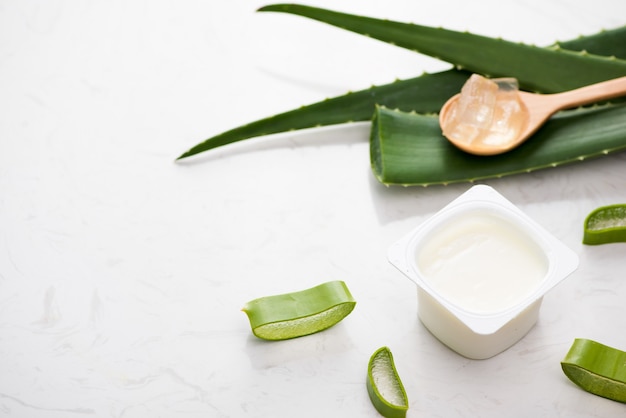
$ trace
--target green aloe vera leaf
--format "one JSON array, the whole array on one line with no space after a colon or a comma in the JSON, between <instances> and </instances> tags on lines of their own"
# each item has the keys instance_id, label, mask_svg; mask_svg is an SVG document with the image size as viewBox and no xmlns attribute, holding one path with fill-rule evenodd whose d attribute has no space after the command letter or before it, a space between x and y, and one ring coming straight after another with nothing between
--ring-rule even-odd
<instances>
[{"instance_id":1,"label":"green aloe vera leaf","mask_svg":"<svg viewBox=\"0 0 626 418\"><path fill-rule=\"evenodd\" d=\"M543 169L605 155L626 149L626 104L614 104L574 110L563 112L549 120L537 133L517 149L504 154L488 157L471 155L457 149L442 136L437 116L402 112L378 106L373 121L370 142L370 152L372 169L378 181L390 185L423 185L446 184L492 178Z\"/></svg>"},{"instance_id":2,"label":"green aloe vera leaf","mask_svg":"<svg viewBox=\"0 0 626 418\"><path fill-rule=\"evenodd\" d=\"M414 24L391 21L337 12L325 9L295 4L276 4L263 7L258 11L284 12L312 19L377 39L452 63L457 67L476 73L496 77L517 77L521 89L548 93L555 93L626 75L626 61L607 57L556 48L545 48L462 32Z\"/></svg>"},{"instance_id":3,"label":"green aloe vera leaf","mask_svg":"<svg viewBox=\"0 0 626 418\"><path fill-rule=\"evenodd\" d=\"M432 74L428 74L405 80L397 80L389 84L378 86L326 100L249 123L224 132L209 138L182 154L178 160L216 148L250 138L300 129L347 123L353 121L370 121L376 104L407 111L415 111L421 113L437 112L449 97L457 93L467 79L469 73L457 70L450 70ZM611 56L626 57L626 25L624 27L591 35L560 43L561 47L575 50L585 48L590 52L601 51L612 51Z\"/></svg>"},{"instance_id":4,"label":"green aloe vera leaf","mask_svg":"<svg viewBox=\"0 0 626 418\"><path fill-rule=\"evenodd\" d=\"M196 145L177 158L181 159L225 145L255 137L302 129L360 121L367 121L371 120L375 105L379 104L408 111L414 110L424 114L440 109L447 99L458 92L468 77L469 73L453 70L449 70L440 73L428 74L405 80L397 80L389 84L377 86L329 99L246 124L219 134Z\"/></svg>"},{"instance_id":5,"label":"green aloe vera leaf","mask_svg":"<svg viewBox=\"0 0 626 418\"><path fill-rule=\"evenodd\" d=\"M595 55L610 56L614 56L620 59L626 59L626 43L624 39L626 31L626 26L608 30L602 30L594 35L582 36L570 41L559 41L555 45L565 49L576 51L586 51Z\"/></svg>"}]
</instances>

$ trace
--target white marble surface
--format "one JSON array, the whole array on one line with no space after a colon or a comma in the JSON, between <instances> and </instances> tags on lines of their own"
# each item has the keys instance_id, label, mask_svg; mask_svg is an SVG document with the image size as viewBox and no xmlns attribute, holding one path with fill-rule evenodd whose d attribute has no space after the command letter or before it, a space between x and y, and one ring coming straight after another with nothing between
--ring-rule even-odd
<instances>
[{"instance_id":1,"label":"white marble surface","mask_svg":"<svg viewBox=\"0 0 626 418\"><path fill-rule=\"evenodd\" d=\"M417 320L415 287L385 260L388 245L470 187L387 188L378 184L369 171L366 124L273 137L217 150L186 164L174 164L174 157L204 138L245 122L352 90L449 67L438 61L298 17L254 13L261 1L124 1L0 0L0 416L27 418L106 417L377 417L364 388L368 357L381 345L390 346L410 399L409 417L614 417L626 415L626 406L579 391L561 372L559 363L575 337L589 338L626 349L626 261L624 244L585 248L581 243L583 218L598 205L626 202L626 154L571 166L487 182L580 254L580 269L545 297L538 325L517 345L493 359L472 362L450 351L431 336ZM459 29L542 45L626 23L626 2L618 0L574 1L351 1L311 0L308 4L374 16ZM314 336L269 344L253 337L241 308L248 299L305 288L335 278L346 282L359 303L353 313L336 327Z\"/></svg>"}]
</instances>

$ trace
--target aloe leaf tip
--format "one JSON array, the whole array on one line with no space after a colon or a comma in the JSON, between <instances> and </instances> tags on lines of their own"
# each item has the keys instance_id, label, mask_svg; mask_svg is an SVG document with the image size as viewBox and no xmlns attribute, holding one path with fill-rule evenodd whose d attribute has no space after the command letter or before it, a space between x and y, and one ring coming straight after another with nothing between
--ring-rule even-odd
<instances>
[{"instance_id":1,"label":"aloe leaf tip","mask_svg":"<svg viewBox=\"0 0 626 418\"><path fill-rule=\"evenodd\" d=\"M271 4L269 5L263 6L257 9L257 12L274 11L282 11L288 8L290 6L287 4Z\"/></svg>"}]
</instances>

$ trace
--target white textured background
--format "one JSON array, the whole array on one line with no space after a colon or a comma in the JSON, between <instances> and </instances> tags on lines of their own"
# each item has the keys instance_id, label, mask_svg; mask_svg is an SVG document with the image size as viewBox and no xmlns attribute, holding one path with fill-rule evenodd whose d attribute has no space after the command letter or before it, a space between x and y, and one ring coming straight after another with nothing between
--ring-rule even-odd
<instances>
[{"instance_id":1,"label":"white textured background","mask_svg":"<svg viewBox=\"0 0 626 418\"><path fill-rule=\"evenodd\" d=\"M545 297L538 325L520 342L500 356L484 361L466 360L444 347L425 330L416 317L415 286L386 263L387 246L470 187L384 188L369 173L367 123L255 140L210 152L190 163L174 164L174 158L199 141L234 126L352 90L448 68L447 64L312 21L289 15L254 13L263 1L124 1L0 0L0 416L27 418L121 417L377 417L364 388L368 357L381 345L390 346L410 400L409 417L614 417L626 415L625 405L587 394L569 382L558 365L576 336L626 349L626 247L622 244L585 248L581 243L583 218L596 206L626 202L626 154L572 166L487 182L577 252L582 260L579 270ZM445 27L541 45L626 24L626 2L617 0L575 1L349 1L311 0L308 4L360 14ZM327 280L345 280L358 302L355 311L339 325L323 333L286 342L266 343L253 337L241 308L248 299L307 288Z\"/></svg>"}]
</instances>

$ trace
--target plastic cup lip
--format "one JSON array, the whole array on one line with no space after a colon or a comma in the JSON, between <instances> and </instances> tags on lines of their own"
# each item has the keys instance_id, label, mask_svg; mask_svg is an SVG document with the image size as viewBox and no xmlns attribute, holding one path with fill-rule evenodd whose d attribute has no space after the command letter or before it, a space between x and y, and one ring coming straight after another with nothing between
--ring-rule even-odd
<instances>
[{"instance_id":1,"label":"plastic cup lip","mask_svg":"<svg viewBox=\"0 0 626 418\"><path fill-rule=\"evenodd\" d=\"M392 245L388 252L389 261L393 265L473 331L478 334L493 334L534 303L539 300L551 289L578 268L578 255L491 187L484 185L476 185L454 200ZM482 313L469 311L453 303L431 287L421 274L415 258L416 253L425 238L442 226L459 216L473 212L489 213L509 223L535 243L540 248L547 260L548 266L545 276L532 292L518 302L498 311Z\"/></svg>"}]
</instances>

